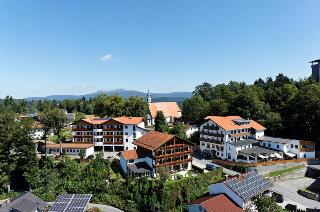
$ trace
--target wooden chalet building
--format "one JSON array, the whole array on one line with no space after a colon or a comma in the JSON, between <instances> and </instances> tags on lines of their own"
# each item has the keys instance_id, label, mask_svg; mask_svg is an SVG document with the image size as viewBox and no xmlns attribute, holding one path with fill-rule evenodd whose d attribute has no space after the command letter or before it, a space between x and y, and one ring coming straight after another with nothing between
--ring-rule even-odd
<instances>
[{"instance_id":1,"label":"wooden chalet building","mask_svg":"<svg viewBox=\"0 0 320 212\"><path fill-rule=\"evenodd\" d=\"M174 135L153 131L143 136L134 142L137 147L136 149L127 151L120 152L120 164L123 171L128 175L135 177L140 177L145 176L156 177L159 171L160 167L165 167L162 171L167 171L173 174L179 174L184 175L192 169L192 144L188 141L181 139Z\"/></svg>"}]
</instances>

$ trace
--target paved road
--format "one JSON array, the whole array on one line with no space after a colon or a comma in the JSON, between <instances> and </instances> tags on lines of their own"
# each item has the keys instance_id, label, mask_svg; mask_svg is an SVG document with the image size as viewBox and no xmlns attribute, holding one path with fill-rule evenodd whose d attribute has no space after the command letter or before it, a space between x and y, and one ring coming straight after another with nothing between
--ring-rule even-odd
<instances>
[{"instance_id":1,"label":"paved road","mask_svg":"<svg viewBox=\"0 0 320 212\"><path fill-rule=\"evenodd\" d=\"M206 164L211 163L212 163L212 160L208 160L204 159L198 154L193 154L193 159L192 163L193 165L205 170L206 173ZM214 164L218 167L222 167L223 168L223 172L226 174L231 175L236 175L240 174L240 173L223 167L217 164Z\"/></svg>"},{"instance_id":2,"label":"paved road","mask_svg":"<svg viewBox=\"0 0 320 212\"><path fill-rule=\"evenodd\" d=\"M299 208L304 210L307 208L316 208L320 209L320 202L315 201L310 199L308 199L298 194L297 191L308 186L315 181L315 179L309 178L298 178L300 179L295 179L284 181L274 183L274 185L271 190L276 192L282 194L287 203L296 204Z\"/></svg>"},{"instance_id":3,"label":"paved road","mask_svg":"<svg viewBox=\"0 0 320 212\"><path fill-rule=\"evenodd\" d=\"M99 208L101 211L106 212L123 212L123 211L117 208L111 206L99 204L89 203L87 206L88 209L97 208ZM47 202L50 206L54 204L54 202Z\"/></svg>"},{"instance_id":4,"label":"paved road","mask_svg":"<svg viewBox=\"0 0 320 212\"><path fill-rule=\"evenodd\" d=\"M101 211L106 212L123 212L122 210L115 208L111 206L104 205L98 204L89 203L88 206L89 210L90 208L94 208L95 207L100 209Z\"/></svg>"}]
</instances>

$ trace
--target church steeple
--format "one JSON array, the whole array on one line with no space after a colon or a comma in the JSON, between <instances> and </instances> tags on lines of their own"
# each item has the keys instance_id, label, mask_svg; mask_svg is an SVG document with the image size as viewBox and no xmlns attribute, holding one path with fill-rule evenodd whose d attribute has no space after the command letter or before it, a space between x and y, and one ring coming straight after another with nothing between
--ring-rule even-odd
<instances>
[{"instance_id":1,"label":"church steeple","mask_svg":"<svg viewBox=\"0 0 320 212\"><path fill-rule=\"evenodd\" d=\"M150 103L151 103L151 95L148 88L147 98L147 102Z\"/></svg>"}]
</instances>

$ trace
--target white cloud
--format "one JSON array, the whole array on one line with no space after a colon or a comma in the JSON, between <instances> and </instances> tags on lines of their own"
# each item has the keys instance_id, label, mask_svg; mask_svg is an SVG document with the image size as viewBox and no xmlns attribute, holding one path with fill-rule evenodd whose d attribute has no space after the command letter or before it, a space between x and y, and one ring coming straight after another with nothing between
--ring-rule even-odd
<instances>
[{"instance_id":1,"label":"white cloud","mask_svg":"<svg viewBox=\"0 0 320 212\"><path fill-rule=\"evenodd\" d=\"M100 58L101 61L108 61L112 60L112 55L110 54L106 54L108 55L105 55L101 57Z\"/></svg>"}]
</instances>

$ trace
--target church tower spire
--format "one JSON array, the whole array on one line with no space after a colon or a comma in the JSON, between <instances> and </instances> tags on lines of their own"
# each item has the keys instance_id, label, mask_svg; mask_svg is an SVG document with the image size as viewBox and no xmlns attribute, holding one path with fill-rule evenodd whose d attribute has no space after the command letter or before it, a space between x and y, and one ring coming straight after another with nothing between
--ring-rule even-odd
<instances>
[{"instance_id":1,"label":"church tower spire","mask_svg":"<svg viewBox=\"0 0 320 212\"><path fill-rule=\"evenodd\" d=\"M147 102L150 103L151 103L151 95L148 88L147 98Z\"/></svg>"}]
</instances>

